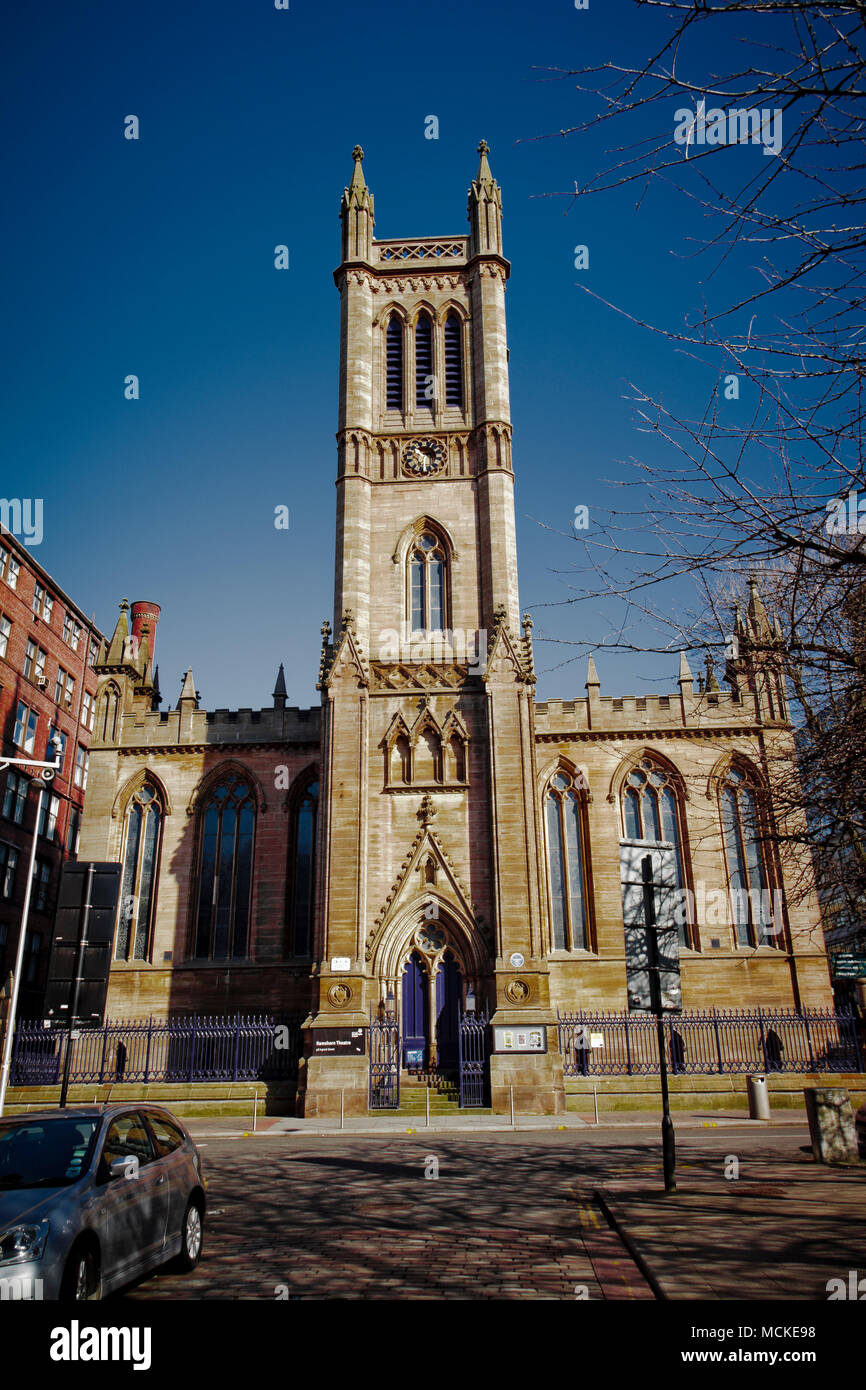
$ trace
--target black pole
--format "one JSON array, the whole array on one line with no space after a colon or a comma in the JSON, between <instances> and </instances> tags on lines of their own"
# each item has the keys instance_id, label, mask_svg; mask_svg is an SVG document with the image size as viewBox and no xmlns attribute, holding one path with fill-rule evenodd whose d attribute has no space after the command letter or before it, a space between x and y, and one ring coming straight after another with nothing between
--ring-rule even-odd
<instances>
[{"instance_id":1,"label":"black pole","mask_svg":"<svg viewBox=\"0 0 866 1390\"><path fill-rule=\"evenodd\" d=\"M650 958L650 980L652 1009L656 1015L662 1103L662 1145L665 1191L669 1193L676 1192L676 1156L675 1133L670 1110L665 1038L663 1016L661 981L661 966L659 957L651 856L647 854L642 861L643 893L647 936Z\"/></svg>"},{"instance_id":2,"label":"black pole","mask_svg":"<svg viewBox=\"0 0 866 1390\"><path fill-rule=\"evenodd\" d=\"M77 1014L81 975L86 944L88 918L91 905L91 892L94 873L94 865L89 863L83 901L80 912L74 976L70 993L68 1034L59 1107L65 1109L69 1085L73 1039L73 1031Z\"/></svg>"}]
</instances>

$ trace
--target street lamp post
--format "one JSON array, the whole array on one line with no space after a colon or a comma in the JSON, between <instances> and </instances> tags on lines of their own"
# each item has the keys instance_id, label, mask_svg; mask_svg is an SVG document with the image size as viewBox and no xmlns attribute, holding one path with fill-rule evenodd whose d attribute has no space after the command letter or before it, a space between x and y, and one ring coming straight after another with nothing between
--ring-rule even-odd
<instances>
[{"instance_id":1,"label":"street lamp post","mask_svg":"<svg viewBox=\"0 0 866 1390\"><path fill-rule=\"evenodd\" d=\"M10 1070L18 1001L22 973L30 906L39 823L46 784L53 779L56 769L56 757L45 761L31 759L5 758L0 759L0 772L11 766L34 770L39 779L39 793L36 810L23 909L13 976L12 988L7 1016L2 1065L0 1069L0 1116L3 1115ZM59 744L59 736L55 734L52 744L55 755Z\"/></svg>"},{"instance_id":2,"label":"street lamp post","mask_svg":"<svg viewBox=\"0 0 866 1390\"><path fill-rule=\"evenodd\" d=\"M656 1018L657 1030L663 1115L662 1120L662 1148L665 1191L669 1193L676 1192L676 1157L675 1134L670 1108L661 980L661 966L659 953L651 855L646 855L642 861L644 911L650 955L650 976L652 1007Z\"/></svg>"}]
</instances>

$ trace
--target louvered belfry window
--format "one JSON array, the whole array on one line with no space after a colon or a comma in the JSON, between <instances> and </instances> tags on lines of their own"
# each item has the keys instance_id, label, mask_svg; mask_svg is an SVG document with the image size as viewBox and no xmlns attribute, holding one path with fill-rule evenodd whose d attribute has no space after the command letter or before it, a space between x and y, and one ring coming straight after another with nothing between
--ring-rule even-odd
<instances>
[{"instance_id":1,"label":"louvered belfry window","mask_svg":"<svg viewBox=\"0 0 866 1390\"><path fill-rule=\"evenodd\" d=\"M432 345L432 324L427 314L422 314L417 321L415 333L415 351L416 381L415 386L416 408L433 411L434 401L433 356Z\"/></svg>"},{"instance_id":2,"label":"louvered belfry window","mask_svg":"<svg viewBox=\"0 0 866 1390\"><path fill-rule=\"evenodd\" d=\"M460 320L456 313L450 312L446 320L444 330L445 388L445 405L462 408L463 404L463 384L461 343L462 331Z\"/></svg>"},{"instance_id":3,"label":"louvered belfry window","mask_svg":"<svg viewBox=\"0 0 866 1390\"><path fill-rule=\"evenodd\" d=\"M392 313L388 323L386 338L386 409L403 410L403 326L397 313Z\"/></svg>"}]
</instances>

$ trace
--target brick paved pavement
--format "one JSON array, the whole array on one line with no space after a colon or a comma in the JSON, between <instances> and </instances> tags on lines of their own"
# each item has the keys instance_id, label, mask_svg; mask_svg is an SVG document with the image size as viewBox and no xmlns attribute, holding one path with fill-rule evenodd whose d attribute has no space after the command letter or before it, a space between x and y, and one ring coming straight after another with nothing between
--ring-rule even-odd
<instances>
[{"instance_id":1,"label":"brick paved pavement","mask_svg":"<svg viewBox=\"0 0 866 1390\"><path fill-rule=\"evenodd\" d=\"M124 1296L137 1299L231 1299L320 1298L373 1299L646 1299L654 1296L624 1248L590 1203L574 1191L574 1145L564 1133L540 1142L479 1138L472 1142L410 1135L386 1140L264 1138L209 1141L202 1151L208 1173L210 1210L203 1261L192 1275L165 1273L149 1278ZM438 1158L439 1178L424 1178L429 1155Z\"/></svg>"}]
</instances>

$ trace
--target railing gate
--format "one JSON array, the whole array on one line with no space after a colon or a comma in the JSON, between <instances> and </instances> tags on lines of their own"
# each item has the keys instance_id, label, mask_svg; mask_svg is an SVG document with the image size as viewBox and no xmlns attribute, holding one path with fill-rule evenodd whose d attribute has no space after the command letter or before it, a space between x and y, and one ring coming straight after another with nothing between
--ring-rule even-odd
<instances>
[{"instance_id":1,"label":"railing gate","mask_svg":"<svg viewBox=\"0 0 866 1390\"><path fill-rule=\"evenodd\" d=\"M460 1108L484 1107L488 1104L489 1080L489 1014L486 1009L479 1013L460 1013L459 1035L460 1087Z\"/></svg>"},{"instance_id":2,"label":"railing gate","mask_svg":"<svg viewBox=\"0 0 866 1390\"><path fill-rule=\"evenodd\" d=\"M369 1109L397 1109L399 1105L400 1059L400 1030L397 1018L392 1014L379 1019L371 1010L370 1037Z\"/></svg>"}]
</instances>

